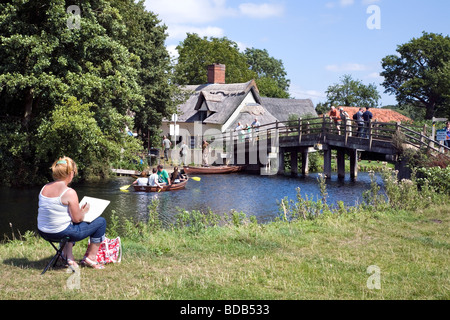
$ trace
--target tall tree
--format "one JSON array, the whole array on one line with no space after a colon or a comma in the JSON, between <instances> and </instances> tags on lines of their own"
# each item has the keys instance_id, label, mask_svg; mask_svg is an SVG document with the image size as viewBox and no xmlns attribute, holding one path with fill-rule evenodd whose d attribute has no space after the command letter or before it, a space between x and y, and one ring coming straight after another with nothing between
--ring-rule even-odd
<instances>
[{"instance_id":1,"label":"tall tree","mask_svg":"<svg viewBox=\"0 0 450 320\"><path fill-rule=\"evenodd\" d=\"M108 1L101 0L76 2L81 10L81 19L79 28L68 28L68 22L73 14L67 12L68 4L64 0L39 1L14 1L0 5L3 15L0 21L0 79L3 107L0 112L21 116L26 124L33 118L44 116L57 104L71 96L78 97L86 102L92 102L102 107L99 111L114 107L123 112L137 104L143 104L143 98L136 80L136 64L139 58L131 53L114 38L125 29L117 9L111 7Z\"/></svg>"},{"instance_id":2,"label":"tall tree","mask_svg":"<svg viewBox=\"0 0 450 320\"><path fill-rule=\"evenodd\" d=\"M75 1L53 0L14 0L0 3L0 127L8 129L7 135L19 135L24 139L0 139L0 180L6 179L1 168L4 162L15 163L22 176L8 169L8 175L31 182L29 174L36 173L35 167L53 160L51 151L43 145L48 142L38 138L35 133L40 129L41 137L52 137L52 121L57 121L61 127L65 117L55 117L55 108L62 105L83 106L84 113L93 118L92 127L98 126L102 134L103 145L110 150L120 150L117 146L123 145L123 136L120 132L128 125L132 127L133 121L126 115L130 110L146 119L139 124L143 127L155 123L162 117L173 102L168 80L168 55L164 45L165 27L160 25L154 14L145 11L142 2L136 3L132 0L79 0ZM106 152L95 153L97 162L108 167L112 157L121 157L120 152ZM76 150L77 144L82 145L82 141L75 139L63 140ZM74 4L81 10L77 14L67 9ZM73 21L79 22L78 27L69 27ZM74 122L67 120L65 125L71 126ZM80 135L80 139L87 139L89 135ZM36 152L36 150L48 150L48 152Z\"/></svg>"},{"instance_id":3,"label":"tall tree","mask_svg":"<svg viewBox=\"0 0 450 320\"><path fill-rule=\"evenodd\" d=\"M237 43L234 42L225 37L221 38L213 38L201 37L195 34L188 34L186 39L177 46L178 53L179 53L178 63L176 64L174 73L176 82L181 85L196 84L203 84L207 83L207 66L216 63L226 64L226 79L227 83L242 83L256 78L255 72L251 71L244 55L240 53Z\"/></svg>"},{"instance_id":4,"label":"tall tree","mask_svg":"<svg viewBox=\"0 0 450 320\"><path fill-rule=\"evenodd\" d=\"M287 74L282 61L270 56L266 49L263 50L254 48L247 48L244 53L251 70L257 74L256 82L260 91L261 95L269 97L280 98L289 98L289 92L290 80L286 79Z\"/></svg>"},{"instance_id":5,"label":"tall tree","mask_svg":"<svg viewBox=\"0 0 450 320\"><path fill-rule=\"evenodd\" d=\"M340 83L329 86L326 92L328 98L327 103L330 105L335 105L359 107L378 107L381 96L378 92L375 84L364 85L361 81L352 79L351 75L345 75L340 79Z\"/></svg>"},{"instance_id":6,"label":"tall tree","mask_svg":"<svg viewBox=\"0 0 450 320\"><path fill-rule=\"evenodd\" d=\"M133 110L136 114L135 119L135 127L144 139L148 139L148 132L156 134L160 128L162 119L167 117L176 112L177 100L173 98L178 96L177 86L172 85L169 71L171 68L170 56L165 46L167 27L158 19L156 14L146 11L143 0L136 2L132 0L112 0L111 5L118 9L126 25L126 32L119 34L118 39L122 45L126 46L131 53L139 57L139 63L137 67L138 73L138 83L142 91L144 98L144 104L135 106Z\"/></svg>"},{"instance_id":7,"label":"tall tree","mask_svg":"<svg viewBox=\"0 0 450 320\"><path fill-rule=\"evenodd\" d=\"M386 88L386 93L394 94L399 104L412 104L418 108L422 108L426 110L426 119L432 119L433 116L440 115L450 115L450 37L439 34L423 32L423 35L419 38L413 38L410 42L398 46L397 51L398 55L390 55L382 59L382 66L384 71L380 74L386 78L382 85Z\"/></svg>"}]
</instances>

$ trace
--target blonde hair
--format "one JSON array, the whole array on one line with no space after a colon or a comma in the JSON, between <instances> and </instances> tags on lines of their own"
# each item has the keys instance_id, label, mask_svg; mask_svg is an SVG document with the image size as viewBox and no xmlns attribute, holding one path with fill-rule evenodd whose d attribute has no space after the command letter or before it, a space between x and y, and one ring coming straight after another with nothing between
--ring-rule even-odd
<instances>
[{"instance_id":1,"label":"blonde hair","mask_svg":"<svg viewBox=\"0 0 450 320\"><path fill-rule=\"evenodd\" d=\"M78 173L77 166L76 164L71 158L67 157L62 157L60 158L54 162L51 168L52 172L52 175L55 180L63 180L69 176L71 172L74 172L75 177Z\"/></svg>"}]
</instances>

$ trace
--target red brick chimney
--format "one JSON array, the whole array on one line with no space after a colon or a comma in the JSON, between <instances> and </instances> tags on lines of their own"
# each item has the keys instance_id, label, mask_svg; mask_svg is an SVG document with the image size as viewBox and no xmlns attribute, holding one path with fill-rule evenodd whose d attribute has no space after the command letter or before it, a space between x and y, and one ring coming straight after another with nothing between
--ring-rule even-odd
<instances>
[{"instance_id":1,"label":"red brick chimney","mask_svg":"<svg viewBox=\"0 0 450 320\"><path fill-rule=\"evenodd\" d=\"M214 64L208 66L208 84L225 84L225 76L226 66L222 64Z\"/></svg>"}]
</instances>

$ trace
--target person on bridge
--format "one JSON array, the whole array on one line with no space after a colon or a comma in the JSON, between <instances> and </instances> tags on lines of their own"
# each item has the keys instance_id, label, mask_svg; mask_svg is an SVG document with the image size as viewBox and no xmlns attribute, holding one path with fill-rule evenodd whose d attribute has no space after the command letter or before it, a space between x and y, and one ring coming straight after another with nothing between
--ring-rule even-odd
<instances>
[{"instance_id":1,"label":"person on bridge","mask_svg":"<svg viewBox=\"0 0 450 320\"><path fill-rule=\"evenodd\" d=\"M370 112L369 107L366 107L366 110L363 115L363 119L365 124L365 128L364 132L363 137L368 138L369 138L368 134L369 128L368 130L371 121L373 117L373 114Z\"/></svg>"},{"instance_id":2,"label":"person on bridge","mask_svg":"<svg viewBox=\"0 0 450 320\"><path fill-rule=\"evenodd\" d=\"M338 131L339 136L340 135L340 131L341 119L337 109L336 109L334 105L333 107L332 105L331 110L329 115L332 120L333 120L336 127Z\"/></svg>"},{"instance_id":3,"label":"person on bridge","mask_svg":"<svg viewBox=\"0 0 450 320\"><path fill-rule=\"evenodd\" d=\"M255 132L258 132L259 130L260 125L261 125L258 119L256 118L255 117L254 121L251 126L255 129Z\"/></svg>"},{"instance_id":4,"label":"person on bridge","mask_svg":"<svg viewBox=\"0 0 450 320\"><path fill-rule=\"evenodd\" d=\"M354 121L355 119L358 126L357 137L363 137L364 135L364 120L363 116L364 112L362 111L365 110L361 107L358 112L354 115Z\"/></svg>"},{"instance_id":5,"label":"person on bridge","mask_svg":"<svg viewBox=\"0 0 450 320\"><path fill-rule=\"evenodd\" d=\"M349 126L347 129L347 121L350 120L350 116L349 115L343 108L344 107L340 107L339 109L340 115L340 119L341 117L343 127L345 131L343 132L347 131L348 128L350 132L351 130L351 124L348 124Z\"/></svg>"},{"instance_id":6,"label":"person on bridge","mask_svg":"<svg viewBox=\"0 0 450 320\"><path fill-rule=\"evenodd\" d=\"M243 142L244 140L244 128L243 126L239 121L236 128L235 127L235 132L237 131L239 138L239 142Z\"/></svg>"}]
</instances>

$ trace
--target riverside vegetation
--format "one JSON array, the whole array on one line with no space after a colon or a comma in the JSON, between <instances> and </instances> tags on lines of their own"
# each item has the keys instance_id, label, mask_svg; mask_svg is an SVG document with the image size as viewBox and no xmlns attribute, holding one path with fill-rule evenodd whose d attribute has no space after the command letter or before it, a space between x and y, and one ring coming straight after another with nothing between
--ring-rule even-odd
<instances>
[{"instance_id":1,"label":"riverside vegetation","mask_svg":"<svg viewBox=\"0 0 450 320\"><path fill-rule=\"evenodd\" d=\"M432 173L441 179L430 179L426 174L430 169L414 172L411 180L398 181L394 171L383 171L384 186L383 191L373 178L370 190L364 192L364 202L351 208L339 203L335 206L328 205L325 179L319 178L321 194L316 200L298 194L295 200L281 199L279 219L269 224L259 224L251 217L236 211L220 216L210 212L180 210L171 227L165 227L158 216L156 199L149 207L149 216L146 222L135 222L113 215L106 234L110 237L121 236L124 250L122 264L108 265L104 271L81 269L80 287L74 290L68 289L67 282L70 275L63 270L54 270L41 277L40 273L53 252L48 243L29 231L22 235L14 235L0 246L0 299L144 299L163 300L206 299L219 300L248 299L252 300L343 299L450 299L450 283L448 272L450 244L449 240L449 208L448 204L450 167L443 169L434 168ZM368 271L371 265L380 269L380 289L372 289L368 284L371 275ZM87 240L74 246L74 255L81 258L86 249Z\"/></svg>"}]
</instances>

